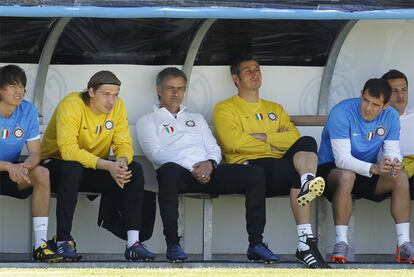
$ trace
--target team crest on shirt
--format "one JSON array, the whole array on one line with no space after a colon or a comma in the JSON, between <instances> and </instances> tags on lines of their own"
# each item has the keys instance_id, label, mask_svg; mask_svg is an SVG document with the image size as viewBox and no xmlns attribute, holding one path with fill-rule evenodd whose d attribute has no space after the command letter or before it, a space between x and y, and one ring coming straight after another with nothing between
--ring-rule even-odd
<instances>
[{"instance_id":1,"label":"team crest on shirt","mask_svg":"<svg viewBox=\"0 0 414 277\"><path fill-rule=\"evenodd\" d=\"M382 127L378 127L376 130L376 134L379 136L384 136L386 132L386 129L385 128L381 126Z\"/></svg>"},{"instance_id":2,"label":"team crest on shirt","mask_svg":"<svg viewBox=\"0 0 414 277\"><path fill-rule=\"evenodd\" d=\"M108 130L112 130L114 128L114 124L112 120L108 120L104 123L104 127Z\"/></svg>"},{"instance_id":3,"label":"team crest on shirt","mask_svg":"<svg viewBox=\"0 0 414 277\"><path fill-rule=\"evenodd\" d=\"M14 132L14 136L18 139L20 139L24 134L24 130L21 128L19 127L15 129Z\"/></svg>"},{"instance_id":4,"label":"team crest on shirt","mask_svg":"<svg viewBox=\"0 0 414 277\"><path fill-rule=\"evenodd\" d=\"M7 139L10 133L11 132L7 129L2 129L1 132L1 138L5 140L6 139Z\"/></svg>"},{"instance_id":5,"label":"team crest on shirt","mask_svg":"<svg viewBox=\"0 0 414 277\"><path fill-rule=\"evenodd\" d=\"M191 127L195 127L196 124L195 123L193 120L188 120L187 122L186 120L186 124L185 122L186 126Z\"/></svg>"},{"instance_id":6,"label":"team crest on shirt","mask_svg":"<svg viewBox=\"0 0 414 277\"><path fill-rule=\"evenodd\" d=\"M372 140L374 138L375 134L376 133L372 131L368 133L367 136L368 141Z\"/></svg>"},{"instance_id":7,"label":"team crest on shirt","mask_svg":"<svg viewBox=\"0 0 414 277\"><path fill-rule=\"evenodd\" d=\"M262 121L264 118L263 114L261 113L256 113L255 116L257 120Z\"/></svg>"},{"instance_id":8,"label":"team crest on shirt","mask_svg":"<svg viewBox=\"0 0 414 277\"><path fill-rule=\"evenodd\" d=\"M275 113L271 112L272 113L268 113L268 117L270 120L275 121L277 119L277 115Z\"/></svg>"}]
</instances>

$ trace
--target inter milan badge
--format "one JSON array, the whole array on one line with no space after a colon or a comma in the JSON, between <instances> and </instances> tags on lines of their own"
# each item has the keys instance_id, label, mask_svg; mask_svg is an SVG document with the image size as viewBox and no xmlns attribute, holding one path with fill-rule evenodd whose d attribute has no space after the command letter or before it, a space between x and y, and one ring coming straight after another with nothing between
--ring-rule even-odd
<instances>
[{"instance_id":1,"label":"inter milan badge","mask_svg":"<svg viewBox=\"0 0 414 277\"><path fill-rule=\"evenodd\" d=\"M193 120L189 120L187 121L186 122L186 126L191 127L195 127L195 122Z\"/></svg>"},{"instance_id":2,"label":"inter milan badge","mask_svg":"<svg viewBox=\"0 0 414 277\"><path fill-rule=\"evenodd\" d=\"M276 113L275 115L272 111L271 113L268 113L268 118L273 121L275 121L277 118Z\"/></svg>"},{"instance_id":3,"label":"inter milan badge","mask_svg":"<svg viewBox=\"0 0 414 277\"><path fill-rule=\"evenodd\" d=\"M107 120L104 124L105 128L108 130L109 130L113 129L114 125L113 121L109 120Z\"/></svg>"},{"instance_id":4,"label":"inter milan badge","mask_svg":"<svg viewBox=\"0 0 414 277\"><path fill-rule=\"evenodd\" d=\"M375 134L376 133L372 131L368 133L367 137L368 141L372 140L374 138Z\"/></svg>"},{"instance_id":5,"label":"inter milan badge","mask_svg":"<svg viewBox=\"0 0 414 277\"><path fill-rule=\"evenodd\" d=\"M96 126L96 128L95 133L98 134L101 132L101 126L100 125Z\"/></svg>"},{"instance_id":6,"label":"inter milan badge","mask_svg":"<svg viewBox=\"0 0 414 277\"><path fill-rule=\"evenodd\" d=\"M166 132L170 134L172 134L174 132L174 128L170 126L171 127L165 127Z\"/></svg>"},{"instance_id":7,"label":"inter milan badge","mask_svg":"<svg viewBox=\"0 0 414 277\"><path fill-rule=\"evenodd\" d=\"M376 130L376 134L379 136L384 136L386 132L385 128L381 126L382 127L378 127Z\"/></svg>"},{"instance_id":8,"label":"inter milan badge","mask_svg":"<svg viewBox=\"0 0 414 277\"><path fill-rule=\"evenodd\" d=\"M262 121L264 118L262 113L256 113L255 116L257 120Z\"/></svg>"},{"instance_id":9,"label":"inter milan badge","mask_svg":"<svg viewBox=\"0 0 414 277\"><path fill-rule=\"evenodd\" d=\"M7 139L10 133L10 131L6 129L2 129L4 130L1 130L1 138L5 140L6 139Z\"/></svg>"},{"instance_id":10,"label":"inter milan badge","mask_svg":"<svg viewBox=\"0 0 414 277\"><path fill-rule=\"evenodd\" d=\"M21 128L19 127L15 129L14 132L14 136L18 139L19 139L23 136L24 132L25 131Z\"/></svg>"}]
</instances>

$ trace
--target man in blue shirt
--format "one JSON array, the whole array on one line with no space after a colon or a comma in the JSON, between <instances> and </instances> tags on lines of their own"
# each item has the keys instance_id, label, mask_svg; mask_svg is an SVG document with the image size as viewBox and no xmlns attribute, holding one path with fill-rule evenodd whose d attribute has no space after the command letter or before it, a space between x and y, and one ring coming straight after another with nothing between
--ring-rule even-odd
<instances>
[{"instance_id":1,"label":"man in blue shirt","mask_svg":"<svg viewBox=\"0 0 414 277\"><path fill-rule=\"evenodd\" d=\"M410 200L407 174L402 168L399 139L400 124L397 111L389 106L391 91L389 84L383 79L370 79L365 84L360 97L342 101L332 109L322 133L321 145L318 153L319 159L318 173L326 179L328 184L325 193L328 199L332 201L336 238L333 253L331 258L333 262L343 263L347 261L348 246L347 237L348 224L352 211L352 195L358 198L365 198L376 201L382 201L387 193L391 193L391 213L396 224L396 228L398 244L396 254L397 261L414 263L414 247L410 241L409 234ZM385 157L380 160L376 158L381 149Z\"/></svg>"},{"instance_id":2,"label":"man in blue shirt","mask_svg":"<svg viewBox=\"0 0 414 277\"><path fill-rule=\"evenodd\" d=\"M35 107L23 98L25 94L26 78L25 72L19 67L14 65L8 65L0 68L0 194L22 199L26 198L33 192L32 203L33 228L35 240L33 252L33 259L37 261L56 262L61 260L60 256L53 252L47 242L47 237L48 215L50 196L50 190L49 171L45 168L38 165L40 160L40 142L39 125L37 119L38 115ZM18 160L24 144L26 144L29 155L23 162L18 162Z\"/></svg>"}]
</instances>

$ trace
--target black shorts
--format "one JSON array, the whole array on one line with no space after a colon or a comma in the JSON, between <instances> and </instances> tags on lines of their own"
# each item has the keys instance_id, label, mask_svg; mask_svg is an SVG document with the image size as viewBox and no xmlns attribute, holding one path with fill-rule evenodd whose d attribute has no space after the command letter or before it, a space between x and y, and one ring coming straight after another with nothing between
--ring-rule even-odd
<instances>
[{"instance_id":1,"label":"black shorts","mask_svg":"<svg viewBox=\"0 0 414 277\"><path fill-rule=\"evenodd\" d=\"M266 197L270 197L282 195L289 195L292 188L297 189L301 189L301 184L300 177L294 167L293 160L293 156L298 152L303 151L316 153L317 149L317 145L315 140L313 137L303 136L296 141L281 158L261 158L247 161L248 164L261 167L265 171L266 181Z\"/></svg>"},{"instance_id":2,"label":"black shorts","mask_svg":"<svg viewBox=\"0 0 414 277\"><path fill-rule=\"evenodd\" d=\"M379 202L383 201L391 195L389 193L377 195L375 194L375 190L379 179L379 175L374 175L371 177L367 177L362 175L356 174L356 178L352 192L353 197L356 199L364 198L372 201ZM323 177L327 183L327 178L329 174L333 169L337 168L335 163L329 163L323 164L318 166L318 170L317 175ZM325 197L330 201L332 201L334 191L334 187L327 184L324 193Z\"/></svg>"},{"instance_id":3,"label":"black shorts","mask_svg":"<svg viewBox=\"0 0 414 277\"><path fill-rule=\"evenodd\" d=\"M10 179L9 174L7 171L0 171L0 195L3 195L12 197L20 199L24 199L28 198L31 194L32 192L32 188L28 188L26 189L20 190L17 188L17 184Z\"/></svg>"}]
</instances>

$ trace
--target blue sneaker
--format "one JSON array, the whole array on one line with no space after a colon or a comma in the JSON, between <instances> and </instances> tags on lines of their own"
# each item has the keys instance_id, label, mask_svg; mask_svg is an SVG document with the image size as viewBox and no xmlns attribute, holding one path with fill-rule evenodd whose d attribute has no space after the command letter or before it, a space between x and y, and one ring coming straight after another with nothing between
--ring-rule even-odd
<instances>
[{"instance_id":1,"label":"blue sneaker","mask_svg":"<svg viewBox=\"0 0 414 277\"><path fill-rule=\"evenodd\" d=\"M166 258L171 262L178 263L176 262L181 262L185 261L188 257L179 244L173 244L175 245L171 245L167 246Z\"/></svg>"},{"instance_id":2,"label":"blue sneaker","mask_svg":"<svg viewBox=\"0 0 414 277\"><path fill-rule=\"evenodd\" d=\"M81 255L78 254L76 250L76 243L73 241L66 241L56 247L58 248L57 249L56 253L62 257L64 261L69 262L75 262L80 260L81 259Z\"/></svg>"},{"instance_id":3,"label":"blue sneaker","mask_svg":"<svg viewBox=\"0 0 414 277\"><path fill-rule=\"evenodd\" d=\"M155 254L146 249L143 244L137 241L131 246L126 248L124 255L127 260L130 261L153 261L155 257Z\"/></svg>"},{"instance_id":4,"label":"blue sneaker","mask_svg":"<svg viewBox=\"0 0 414 277\"><path fill-rule=\"evenodd\" d=\"M250 244L247 252L247 256L250 261L259 261L265 263L275 263L280 261L280 257L272 252L265 243L259 243L253 246L251 245Z\"/></svg>"}]
</instances>

